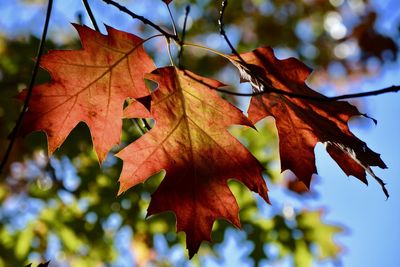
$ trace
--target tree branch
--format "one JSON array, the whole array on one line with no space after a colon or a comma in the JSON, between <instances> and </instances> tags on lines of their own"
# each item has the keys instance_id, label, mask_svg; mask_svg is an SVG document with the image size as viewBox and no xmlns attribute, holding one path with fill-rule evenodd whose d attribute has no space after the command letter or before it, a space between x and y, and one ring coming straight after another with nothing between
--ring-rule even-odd
<instances>
[{"instance_id":1,"label":"tree branch","mask_svg":"<svg viewBox=\"0 0 400 267\"><path fill-rule=\"evenodd\" d=\"M387 93L394 93L400 91L400 86L396 86L394 85L389 87L377 90L364 92L361 93L347 94L331 97L327 97L327 100L324 101L333 101L347 99L357 98L369 96L379 95Z\"/></svg>"},{"instance_id":2,"label":"tree branch","mask_svg":"<svg viewBox=\"0 0 400 267\"><path fill-rule=\"evenodd\" d=\"M211 88L220 92L232 95L239 96L250 97L264 94L273 93L290 97L290 98L294 98L324 102L330 102L347 99L361 98L362 97L379 95L389 93L395 93L400 91L400 86L393 86L377 90L351 94L347 94L330 97L323 96L321 97L317 97L304 95L288 92L282 90L276 89L265 91L260 91L249 93L242 93L234 92L218 88Z\"/></svg>"},{"instance_id":3,"label":"tree branch","mask_svg":"<svg viewBox=\"0 0 400 267\"><path fill-rule=\"evenodd\" d=\"M25 114L29 106L30 99L32 95L32 91L35 83L39 68L40 64L40 60L42 56L43 52L48 29L49 22L52 10L53 0L49 0L47 8L45 21L41 38L36 58L36 61L34 65L32 74L30 82L28 87L26 96L23 107L19 116L16 122L16 124L10 136L10 142L7 148L0 165L0 174L2 173L5 166L7 162L15 142Z\"/></svg>"},{"instance_id":4,"label":"tree branch","mask_svg":"<svg viewBox=\"0 0 400 267\"><path fill-rule=\"evenodd\" d=\"M308 100L312 100L324 102L330 102L340 100L357 98L369 96L379 95L389 93L394 93L400 91L400 86L393 86L377 90L351 94L347 94L330 97L326 97L324 96L320 97L316 97L304 95L288 92L282 90L276 89L265 91L259 91L251 93L239 93L226 90L218 88L212 88L220 92L232 95L241 96L245 96L249 97L254 96L270 93L274 93L287 96L293 98L303 99Z\"/></svg>"},{"instance_id":5,"label":"tree branch","mask_svg":"<svg viewBox=\"0 0 400 267\"><path fill-rule=\"evenodd\" d=\"M308 100L313 100L325 102L328 102L346 99L357 98L368 96L377 95L383 94L391 92L397 92L400 90L400 86L393 86L386 88L378 90L360 93L340 95L339 96L329 97L321 96L323 97L317 97L294 93L289 92L275 88L253 73L249 67L247 63L241 56L234 47L230 41L224 29L224 24L223 20L226 8L228 4L228 0L222 0L220 14L218 22L220 29L220 33L223 37L230 48L232 53L238 58L239 62L235 61L236 62L244 67L247 72L255 79L258 84L262 84L262 85L269 90L258 91L251 93L238 93L218 88L212 88L218 91L224 93L239 96L253 96L265 94L270 93L274 93L287 96L292 98L296 98ZM228 59L233 63L233 59Z\"/></svg>"},{"instance_id":6,"label":"tree branch","mask_svg":"<svg viewBox=\"0 0 400 267\"><path fill-rule=\"evenodd\" d=\"M331 102L339 100L357 98L369 96L379 95L389 93L394 93L400 91L400 86L393 86L377 90L359 93L339 95L339 96L328 97L324 96L318 97L311 96L298 94L285 91L273 88L267 91L260 91L249 93L244 93L234 92L216 87L206 84L202 81L197 79L191 75L187 72L185 72L186 75L195 80L207 86L212 89L222 93L225 93L230 95L246 97L250 97L264 94L273 93L286 96L292 98L296 98L301 99L318 101L323 102Z\"/></svg>"},{"instance_id":7,"label":"tree branch","mask_svg":"<svg viewBox=\"0 0 400 267\"><path fill-rule=\"evenodd\" d=\"M129 15L134 19L138 19L139 20L143 23L152 27L159 32L165 36L165 37L170 38L178 42L179 42L179 40L178 36L169 33L164 30L156 24L144 17L136 14L125 7L111 0L104 0L102 1L108 4L112 5L120 10L120 11Z\"/></svg>"}]
</instances>

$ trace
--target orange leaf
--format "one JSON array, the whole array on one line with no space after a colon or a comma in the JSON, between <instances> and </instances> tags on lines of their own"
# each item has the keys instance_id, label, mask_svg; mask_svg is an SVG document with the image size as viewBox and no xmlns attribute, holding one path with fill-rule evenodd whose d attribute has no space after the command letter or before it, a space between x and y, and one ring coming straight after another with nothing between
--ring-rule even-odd
<instances>
[{"instance_id":1,"label":"orange leaf","mask_svg":"<svg viewBox=\"0 0 400 267\"><path fill-rule=\"evenodd\" d=\"M347 102L341 101L329 102L288 97L281 94L267 93L252 97L248 113L250 120L254 123L268 116L273 116L275 119L279 137L280 154L282 171L289 169L308 187L313 173L317 173L315 163L314 148L318 141L325 144L328 152L347 175L353 175L367 184L366 172L370 173L382 186L384 193L388 196L383 181L373 173L370 166L386 167L379 155L368 148L366 144L351 133L348 127L348 122L351 117L362 115L355 107ZM257 82L254 78L249 78L249 71L241 69L242 77L250 81L256 91L267 90L265 83L277 89L287 92L295 93L313 97L325 97L306 86L305 82L311 71L306 65L294 58L280 60L276 58L271 48L263 47L240 55L248 65L247 68L258 75L264 83ZM235 66L240 64L237 58L233 57Z\"/></svg>"},{"instance_id":2,"label":"orange leaf","mask_svg":"<svg viewBox=\"0 0 400 267\"><path fill-rule=\"evenodd\" d=\"M121 193L133 186L143 182L150 176L165 168L166 176L152 197L148 211L148 215L172 210L176 215L178 231L184 231L187 236L187 244L190 258L196 253L202 240L210 240L210 235L213 223L217 218L224 218L239 227L239 208L227 184L227 180L233 178L240 181L253 191L258 193L267 201L267 188L261 174L262 168L258 162L243 145L228 132L226 128L233 124L252 126L251 122L244 116L240 110L221 98L210 87L218 87L223 85L219 82L201 77L187 71L181 71L172 67L158 69L145 77L158 83L159 87L152 95L151 113L157 124L153 129L117 154L123 161L123 169L119 180Z\"/></svg>"},{"instance_id":3,"label":"orange leaf","mask_svg":"<svg viewBox=\"0 0 400 267\"><path fill-rule=\"evenodd\" d=\"M107 26L108 35L106 36L92 30L86 26L74 25L80 36L83 49L76 51L52 51L42 57L41 66L50 72L52 78L51 82L34 87L28 111L23 122L23 132L43 131L47 134L49 155L53 153L64 141L75 126L81 121L85 122L88 126L92 136L94 147L101 163L112 146L119 143L122 129L123 105L127 97L138 98L149 95L149 91L145 86L143 77L144 73L150 72L155 68L153 62L143 49L143 40L135 35L119 31ZM20 98L25 98L26 90L20 94Z\"/></svg>"}]
</instances>

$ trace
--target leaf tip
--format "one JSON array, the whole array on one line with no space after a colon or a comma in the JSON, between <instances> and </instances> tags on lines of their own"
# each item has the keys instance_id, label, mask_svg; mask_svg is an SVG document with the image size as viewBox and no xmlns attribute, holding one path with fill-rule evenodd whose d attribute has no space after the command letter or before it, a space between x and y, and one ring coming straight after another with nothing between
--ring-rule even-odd
<instances>
[{"instance_id":1,"label":"leaf tip","mask_svg":"<svg viewBox=\"0 0 400 267\"><path fill-rule=\"evenodd\" d=\"M371 117L365 113L364 114L360 114L363 116L367 118L372 120L375 125L377 125L378 121L375 119Z\"/></svg>"},{"instance_id":2,"label":"leaf tip","mask_svg":"<svg viewBox=\"0 0 400 267\"><path fill-rule=\"evenodd\" d=\"M161 0L167 5L169 5L172 1L173 0Z\"/></svg>"},{"instance_id":3,"label":"leaf tip","mask_svg":"<svg viewBox=\"0 0 400 267\"><path fill-rule=\"evenodd\" d=\"M114 34L114 36L120 34L121 32L109 25L104 23L105 24L103 24L106 29L107 32L109 36L113 36Z\"/></svg>"},{"instance_id":4,"label":"leaf tip","mask_svg":"<svg viewBox=\"0 0 400 267\"><path fill-rule=\"evenodd\" d=\"M382 183L380 183L383 191L386 197L386 200L388 200L389 196L390 196L388 190L387 190L385 185L387 184L382 181Z\"/></svg>"},{"instance_id":5,"label":"leaf tip","mask_svg":"<svg viewBox=\"0 0 400 267\"><path fill-rule=\"evenodd\" d=\"M119 178L119 190L118 188L117 196L119 196L123 194L128 188L124 182L123 184L123 180L122 182L121 178Z\"/></svg>"},{"instance_id":6,"label":"leaf tip","mask_svg":"<svg viewBox=\"0 0 400 267\"><path fill-rule=\"evenodd\" d=\"M191 259L197 254L200 247L200 242L187 242L187 246L188 254L189 259Z\"/></svg>"},{"instance_id":7,"label":"leaf tip","mask_svg":"<svg viewBox=\"0 0 400 267\"><path fill-rule=\"evenodd\" d=\"M94 146L94 150L96 155L98 159L99 166L101 167L106 159L109 151L105 150L104 149L100 147L96 147L95 143L92 137L92 141ZM117 145L117 142L116 144L113 145Z\"/></svg>"},{"instance_id":8,"label":"leaf tip","mask_svg":"<svg viewBox=\"0 0 400 267\"><path fill-rule=\"evenodd\" d=\"M382 190L386 197L386 199L387 201L389 197L389 193L386 187L386 184L382 179L375 175L375 174L369 167L367 168L366 169L366 170L378 183L381 187Z\"/></svg>"},{"instance_id":9,"label":"leaf tip","mask_svg":"<svg viewBox=\"0 0 400 267\"><path fill-rule=\"evenodd\" d=\"M188 253L189 259L190 261L193 257L197 252L198 251L195 251L188 249Z\"/></svg>"},{"instance_id":10,"label":"leaf tip","mask_svg":"<svg viewBox=\"0 0 400 267\"><path fill-rule=\"evenodd\" d=\"M81 32L85 30L86 29L90 29L90 28L84 25L83 25L76 23L71 23L74 28L78 31L79 35L81 35Z\"/></svg>"},{"instance_id":11,"label":"leaf tip","mask_svg":"<svg viewBox=\"0 0 400 267\"><path fill-rule=\"evenodd\" d=\"M121 187L123 186L120 186L118 192L117 191L117 196L123 195L122 194L126 191Z\"/></svg>"},{"instance_id":12,"label":"leaf tip","mask_svg":"<svg viewBox=\"0 0 400 267\"><path fill-rule=\"evenodd\" d=\"M261 196L265 201L267 204L272 205L272 204L269 198L267 193L266 193L262 196Z\"/></svg>"}]
</instances>

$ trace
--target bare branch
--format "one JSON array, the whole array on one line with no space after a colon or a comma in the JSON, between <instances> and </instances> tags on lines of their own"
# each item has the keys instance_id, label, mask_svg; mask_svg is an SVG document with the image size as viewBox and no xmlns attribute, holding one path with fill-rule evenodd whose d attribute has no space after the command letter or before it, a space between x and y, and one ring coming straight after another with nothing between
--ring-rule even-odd
<instances>
[{"instance_id":1,"label":"bare branch","mask_svg":"<svg viewBox=\"0 0 400 267\"><path fill-rule=\"evenodd\" d=\"M145 24L150 26L165 36L165 37L170 38L178 42L179 42L179 38L176 35L168 33L156 24L144 17L136 14L125 7L111 0L103 0L103 2L114 6L120 10L120 11L125 13L129 15L134 19L138 19L139 20Z\"/></svg>"},{"instance_id":2,"label":"bare branch","mask_svg":"<svg viewBox=\"0 0 400 267\"><path fill-rule=\"evenodd\" d=\"M210 86L209 84L205 84L200 80L197 79L191 75L187 72L184 73L195 80L206 85L210 88L219 92L237 96L246 97L250 97L264 94L273 93L286 96L291 98L295 98L309 100L324 102L331 102L339 100L357 98L369 96L379 95L387 93L394 93L400 91L400 86L393 86L382 89L371 91L359 93L342 95L330 97L323 96L317 97L299 94L294 93L285 91L278 89L273 88L267 91L260 91L249 93L245 93L233 92L228 90Z\"/></svg>"},{"instance_id":3,"label":"bare branch","mask_svg":"<svg viewBox=\"0 0 400 267\"><path fill-rule=\"evenodd\" d=\"M43 52L48 29L49 22L51 14L53 4L53 0L49 0L47 8L45 21L44 25L41 39L36 58L36 61L34 65L32 74L30 82L28 87L26 96L23 107L19 116L16 122L16 124L10 136L10 142L4 155L0 165L0 174L2 173L5 166L7 162L15 142L25 114L29 106L30 99L32 95L32 91L35 83L39 68L40 64L40 60L42 56Z\"/></svg>"},{"instance_id":4,"label":"bare branch","mask_svg":"<svg viewBox=\"0 0 400 267\"><path fill-rule=\"evenodd\" d=\"M293 98L303 99L308 100L312 100L324 102L330 102L340 100L358 98L369 96L373 96L388 93L394 93L400 91L400 86L394 86L393 86L382 89L371 91L359 93L339 95L340 96L326 97L316 97L304 95L288 92L282 90L276 89L265 91L261 91L250 93L238 93L222 89L216 88L212 88L218 91L229 94L239 96L248 96L248 97L265 94L270 93L274 93L287 96Z\"/></svg>"},{"instance_id":5,"label":"bare branch","mask_svg":"<svg viewBox=\"0 0 400 267\"><path fill-rule=\"evenodd\" d=\"M400 91L400 86L393 86L377 90L351 94L347 94L330 97L316 97L293 93L277 89L273 89L266 91L259 91L251 93L242 93L234 92L218 88L212 88L220 92L232 95L239 96L249 97L254 96L271 93L288 96L288 97L301 99L318 101L323 102L330 102L347 99L361 98L362 97L379 95L389 93L395 93Z\"/></svg>"},{"instance_id":6,"label":"bare branch","mask_svg":"<svg viewBox=\"0 0 400 267\"><path fill-rule=\"evenodd\" d=\"M387 93L394 93L400 91L400 86L396 86L394 85L389 87L377 90L364 92L362 93L347 94L331 97L327 97L328 100L326 101L333 101L347 99L364 97L369 96L379 95Z\"/></svg>"},{"instance_id":7,"label":"bare branch","mask_svg":"<svg viewBox=\"0 0 400 267\"><path fill-rule=\"evenodd\" d=\"M190 5L187 5L185 11L185 15L183 27L182 32L182 37L179 43L180 47L179 56L178 54L179 64L179 68L182 68L182 58L184 47L184 45L183 47L186 31L187 19L190 12Z\"/></svg>"}]
</instances>

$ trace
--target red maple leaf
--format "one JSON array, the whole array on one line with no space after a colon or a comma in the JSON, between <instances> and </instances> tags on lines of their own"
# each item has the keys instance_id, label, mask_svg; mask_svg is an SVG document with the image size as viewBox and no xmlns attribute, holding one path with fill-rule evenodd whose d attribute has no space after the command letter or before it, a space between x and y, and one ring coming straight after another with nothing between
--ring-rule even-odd
<instances>
[{"instance_id":1,"label":"red maple leaf","mask_svg":"<svg viewBox=\"0 0 400 267\"><path fill-rule=\"evenodd\" d=\"M85 26L74 25L80 36L83 49L76 51L52 51L42 57L41 66L50 72L52 78L51 82L34 87L28 111L24 118L22 130L26 132L43 130L47 135L49 155L53 153L64 141L75 126L81 121L86 123L90 130L95 150L101 163L112 146L119 143L122 129L123 105L127 97L138 98L149 95L149 91L145 86L143 78L144 73L150 72L155 68L153 62L143 49L143 40L137 36L107 27L108 35L103 35ZM25 98L26 90L20 94L20 98Z\"/></svg>"},{"instance_id":2,"label":"red maple leaf","mask_svg":"<svg viewBox=\"0 0 400 267\"><path fill-rule=\"evenodd\" d=\"M378 154L369 149L366 144L351 133L348 127L348 122L351 117L363 115L352 105L344 101L323 101L324 96L310 89L305 82L311 71L306 65L294 58L280 60L276 58L271 47L262 47L250 52L241 54L242 59L246 62L245 67L237 57L232 57L233 63L240 68L242 78L252 83L255 92L263 91L267 92L252 97L248 112L250 120L254 123L268 116L274 116L279 137L279 145L282 171L289 169L309 188L312 174L317 173L315 162L314 147L319 141L325 144L328 152L347 175L353 175L367 184L366 171L382 185L384 193L388 196L382 180L374 174L370 167L375 165L385 169L386 166ZM268 92L269 88L277 89L284 92L309 96L310 99L297 98L274 92ZM320 98L323 100L316 100L310 98Z\"/></svg>"},{"instance_id":3,"label":"red maple leaf","mask_svg":"<svg viewBox=\"0 0 400 267\"><path fill-rule=\"evenodd\" d=\"M158 69L145 77L158 83L159 87L152 95L151 113L156 122L155 127L116 155L123 160L123 169L119 180L121 193L133 186L143 182L152 175L163 169L166 171L166 175L159 187L153 194L147 215L168 211L174 211L177 221L177 231L184 231L187 236L187 244L190 258L196 253L202 240L209 240L213 223L217 218L224 218L239 227L239 208L234 197L227 184L227 179L236 179L240 181L253 191L258 193L267 201L267 188L261 174L262 167L246 148L228 132L227 127L233 124L252 126L251 122L244 116L240 110L221 98L210 88L222 86L220 82L198 76L187 71L181 71L173 67Z\"/></svg>"}]
</instances>

